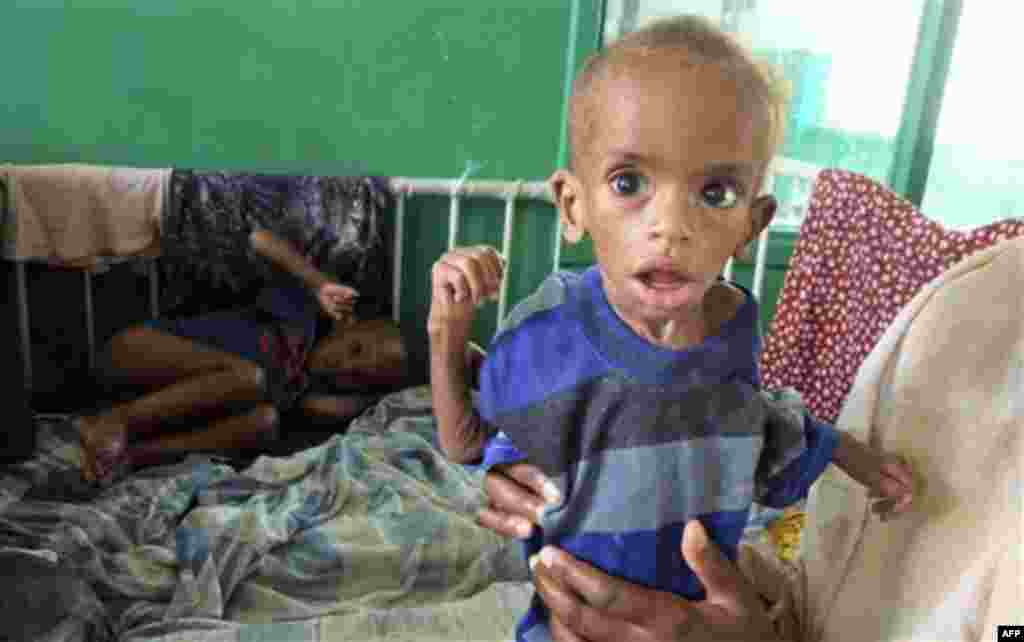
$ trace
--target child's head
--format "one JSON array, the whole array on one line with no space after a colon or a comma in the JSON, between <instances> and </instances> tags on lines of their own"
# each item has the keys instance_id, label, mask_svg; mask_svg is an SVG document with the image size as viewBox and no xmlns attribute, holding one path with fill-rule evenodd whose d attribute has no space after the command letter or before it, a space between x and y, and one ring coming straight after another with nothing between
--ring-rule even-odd
<instances>
[{"instance_id":1,"label":"child's head","mask_svg":"<svg viewBox=\"0 0 1024 642\"><path fill-rule=\"evenodd\" d=\"M782 136L786 95L770 69L757 63L745 49L707 20L689 16L662 20L622 38L590 59L576 79L570 101L570 168L555 173L552 180L567 239L573 242L590 233L610 301L627 321L645 323L692 317L727 260L757 236L774 214L775 199L758 196L763 175Z\"/></svg>"}]
</instances>

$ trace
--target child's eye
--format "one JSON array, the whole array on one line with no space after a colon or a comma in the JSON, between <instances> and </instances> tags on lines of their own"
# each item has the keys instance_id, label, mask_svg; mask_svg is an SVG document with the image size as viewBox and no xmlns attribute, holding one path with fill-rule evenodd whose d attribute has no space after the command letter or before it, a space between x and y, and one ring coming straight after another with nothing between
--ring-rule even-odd
<instances>
[{"instance_id":1,"label":"child's eye","mask_svg":"<svg viewBox=\"0 0 1024 642\"><path fill-rule=\"evenodd\" d=\"M728 209L736 206L740 198L740 192L735 186L726 182L713 182L705 185L701 192L701 199L703 203L710 207L720 209Z\"/></svg>"},{"instance_id":2,"label":"child's eye","mask_svg":"<svg viewBox=\"0 0 1024 642\"><path fill-rule=\"evenodd\" d=\"M646 190L649 183L648 179L640 174L633 172L623 172L612 177L611 182L612 189L620 196L633 196L642 191Z\"/></svg>"}]
</instances>

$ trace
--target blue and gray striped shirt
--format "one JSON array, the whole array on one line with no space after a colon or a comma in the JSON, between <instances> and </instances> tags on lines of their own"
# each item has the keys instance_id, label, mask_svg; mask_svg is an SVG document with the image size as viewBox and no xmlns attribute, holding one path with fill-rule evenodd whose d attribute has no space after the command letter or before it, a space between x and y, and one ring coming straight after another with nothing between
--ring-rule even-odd
<instances>
[{"instance_id":1,"label":"blue and gray striped shirt","mask_svg":"<svg viewBox=\"0 0 1024 642\"><path fill-rule=\"evenodd\" d=\"M529 556L551 543L615 576L692 599L704 599L703 589L682 558L679 548L682 531L688 520L698 517L727 556L734 561L752 501L779 508L805 497L811 485L829 463L838 438L833 427L812 419L793 394L762 392L758 372L757 305L749 291L738 313L703 343L681 351L656 347L632 331L616 314L606 299L599 270L592 268L581 274L562 272L551 275L534 294L516 306L499 329L481 372L478 412L493 434L484 447L483 467L526 460L540 468L557 486L564 501L547 513L525 548ZM517 628L517 639L532 642L550 639L544 607L537 598Z\"/></svg>"}]
</instances>

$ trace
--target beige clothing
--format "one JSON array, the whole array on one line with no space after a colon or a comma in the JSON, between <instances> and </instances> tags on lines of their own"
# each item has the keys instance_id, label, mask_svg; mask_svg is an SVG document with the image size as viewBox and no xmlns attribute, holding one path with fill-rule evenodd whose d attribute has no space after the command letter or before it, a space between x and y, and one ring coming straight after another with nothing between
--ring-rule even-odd
<instances>
[{"instance_id":1,"label":"beige clothing","mask_svg":"<svg viewBox=\"0 0 1024 642\"><path fill-rule=\"evenodd\" d=\"M800 563L780 582L780 567L746 549L740 563L766 596L778 600L775 614L792 639L800 642L993 641L997 624L1024 624L1024 499L1021 491L1024 462L1024 239L1007 241L969 257L932 281L902 310L861 367L836 425L885 450L907 455L925 483L909 515L884 523L870 513L864 488L832 466L809 495Z\"/></svg>"},{"instance_id":2,"label":"beige clothing","mask_svg":"<svg viewBox=\"0 0 1024 642\"><path fill-rule=\"evenodd\" d=\"M44 260L63 265L86 265L99 256L125 256L156 248L171 169L143 169L73 164L28 166L10 165L0 166L0 179L6 183L7 205L1 236L3 258L19 260Z\"/></svg>"}]
</instances>

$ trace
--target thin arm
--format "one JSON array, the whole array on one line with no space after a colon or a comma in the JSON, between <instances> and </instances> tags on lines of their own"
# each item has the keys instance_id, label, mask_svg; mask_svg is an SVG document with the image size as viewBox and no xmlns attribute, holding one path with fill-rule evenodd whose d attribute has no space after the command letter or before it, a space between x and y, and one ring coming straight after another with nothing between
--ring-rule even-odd
<instances>
[{"instance_id":1,"label":"thin arm","mask_svg":"<svg viewBox=\"0 0 1024 642\"><path fill-rule=\"evenodd\" d=\"M457 463L470 463L476 461L482 456L484 444L489 434L472 403L467 375L475 377L475 369L482 351L459 333L445 329L430 332L431 360L431 387L435 414L438 420L440 444L442 450L448 459ZM469 364L474 364L474 369L470 370Z\"/></svg>"},{"instance_id":2,"label":"thin arm","mask_svg":"<svg viewBox=\"0 0 1024 642\"><path fill-rule=\"evenodd\" d=\"M288 242L266 230L256 230L250 234L250 243L254 250L282 269L292 274L301 280L310 290L317 292L325 284L335 280L315 268Z\"/></svg>"}]
</instances>

